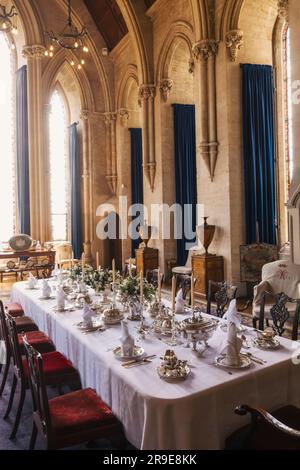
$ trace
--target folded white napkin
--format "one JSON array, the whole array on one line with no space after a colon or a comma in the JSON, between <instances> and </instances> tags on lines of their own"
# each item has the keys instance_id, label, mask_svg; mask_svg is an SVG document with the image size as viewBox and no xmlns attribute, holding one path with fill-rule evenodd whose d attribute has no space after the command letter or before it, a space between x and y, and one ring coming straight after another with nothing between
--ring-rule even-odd
<instances>
[{"instance_id":1,"label":"folded white napkin","mask_svg":"<svg viewBox=\"0 0 300 470\"><path fill-rule=\"evenodd\" d=\"M60 286L57 291L56 297L56 301L57 307L59 310L64 310L65 306L66 295L61 286Z\"/></svg>"},{"instance_id":2,"label":"folded white napkin","mask_svg":"<svg viewBox=\"0 0 300 470\"><path fill-rule=\"evenodd\" d=\"M85 301L84 300L83 315L83 323L85 327L91 327L93 326L93 322L92 319L94 315L94 313L89 304Z\"/></svg>"},{"instance_id":3,"label":"folded white napkin","mask_svg":"<svg viewBox=\"0 0 300 470\"><path fill-rule=\"evenodd\" d=\"M227 338L225 347L223 343L221 350L221 354L225 354L224 363L229 366L238 366L241 364L240 353L243 342L237 335L237 328L234 322L228 323L228 329Z\"/></svg>"},{"instance_id":4,"label":"folded white napkin","mask_svg":"<svg viewBox=\"0 0 300 470\"><path fill-rule=\"evenodd\" d=\"M223 319L227 320L227 324L234 323L238 329L241 325L241 320L242 322L241 315L237 312L236 303L236 299L233 299L230 303L228 310L224 316Z\"/></svg>"},{"instance_id":5,"label":"folded white napkin","mask_svg":"<svg viewBox=\"0 0 300 470\"><path fill-rule=\"evenodd\" d=\"M48 281L44 279L43 282L42 289L42 293L43 297L48 298L51 296L51 287L48 282Z\"/></svg>"},{"instance_id":6,"label":"folded white napkin","mask_svg":"<svg viewBox=\"0 0 300 470\"><path fill-rule=\"evenodd\" d=\"M175 313L181 314L179 313L184 313L185 301L184 303L183 293L183 289L180 289L177 294L176 298L175 307Z\"/></svg>"},{"instance_id":7,"label":"folded white napkin","mask_svg":"<svg viewBox=\"0 0 300 470\"><path fill-rule=\"evenodd\" d=\"M28 281L28 285L30 288L34 288L35 287L37 283L37 279L33 276L31 272L30 271Z\"/></svg>"},{"instance_id":8,"label":"folded white napkin","mask_svg":"<svg viewBox=\"0 0 300 470\"><path fill-rule=\"evenodd\" d=\"M121 322L122 332L122 337L120 338L122 355L124 357L131 357L133 356L134 348L135 345L133 336L129 333L128 325L127 322L123 321Z\"/></svg>"}]
</instances>

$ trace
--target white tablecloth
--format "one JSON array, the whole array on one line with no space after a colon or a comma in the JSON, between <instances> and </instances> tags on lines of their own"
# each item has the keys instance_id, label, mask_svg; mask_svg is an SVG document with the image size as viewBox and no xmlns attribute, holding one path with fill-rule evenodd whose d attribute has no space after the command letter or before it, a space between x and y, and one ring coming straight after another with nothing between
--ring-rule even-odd
<instances>
[{"instance_id":1,"label":"white tablecloth","mask_svg":"<svg viewBox=\"0 0 300 470\"><path fill-rule=\"evenodd\" d=\"M112 327L104 332L97 332L84 335L74 324L82 319L82 312L54 313L55 300L40 300L41 290L27 290L25 282L13 285L12 300L20 302L26 313L36 321L40 329L50 336L56 344L57 349L66 355L78 369L81 375L83 387L93 387L123 423L127 439L139 449L183 450L194 449L222 449L228 435L245 423L244 419L234 414L235 405L248 404L270 410L286 404L300 405L300 365L294 365L291 358L299 344L280 338L282 347L279 351L266 352L253 349L253 353L267 360L267 365L252 364L249 369L242 371L235 371L230 376L226 370L220 369L213 365L218 350L218 346L226 334L219 327L210 341L210 347L200 359L192 351L181 346L175 348L178 358L191 360L191 373L186 381L179 383L170 383L162 381L157 374L156 369L165 350L169 347L155 336L150 336L141 342L147 354L157 354L151 364L127 369L123 368L120 362L114 358L111 348L119 345L121 330L119 325ZM256 335L250 328L247 334L248 338ZM134 330L136 323L132 323L131 329Z\"/></svg>"}]
</instances>

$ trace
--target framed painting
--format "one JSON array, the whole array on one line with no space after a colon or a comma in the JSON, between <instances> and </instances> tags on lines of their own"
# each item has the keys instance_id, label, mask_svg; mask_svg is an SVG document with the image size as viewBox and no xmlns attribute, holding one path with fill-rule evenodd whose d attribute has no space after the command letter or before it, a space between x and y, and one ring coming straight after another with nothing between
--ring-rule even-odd
<instances>
[{"instance_id":1,"label":"framed painting","mask_svg":"<svg viewBox=\"0 0 300 470\"><path fill-rule=\"evenodd\" d=\"M260 282L261 278L262 267L266 264L278 260L278 248L276 245L272 245L261 243L257 244L247 245L242 245L240 248L241 276L241 282L249 282L253 283Z\"/></svg>"}]
</instances>

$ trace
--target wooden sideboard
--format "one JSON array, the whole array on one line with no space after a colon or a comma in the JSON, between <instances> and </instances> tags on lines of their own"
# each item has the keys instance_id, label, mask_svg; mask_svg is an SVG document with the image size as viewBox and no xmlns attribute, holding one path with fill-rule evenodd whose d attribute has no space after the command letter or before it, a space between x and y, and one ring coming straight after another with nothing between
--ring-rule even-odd
<instances>
[{"instance_id":1,"label":"wooden sideboard","mask_svg":"<svg viewBox=\"0 0 300 470\"><path fill-rule=\"evenodd\" d=\"M0 263L6 259L7 263L2 265L0 269L0 281L3 282L3 277L7 274L15 274L16 278L17 278L19 274L22 281L24 273L33 272L39 277L49 277L55 266L55 260L56 252L53 250L29 250L27 251L18 252L8 251L0 251Z\"/></svg>"},{"instance_id":2,"label":"wooden sideboard","mask_svg":"<svg viewBox=\"0 0 300 470\"><path fill-rule=\"evenodd\" d=\"M209 255L211 256L201 255L193 255L192 258L192 267L195 279L196 279L195 292L195 296L202 299L207 299L208 293L208 289L209 281L221 282L224 281L224 260L222 256L217 256Z\"/></svg>"},{"instance_id":3,"label":"wooden sideboard","mask_svg":"<svg viewBox=\"0 0 300 470\"><path fill-rule=\"evenodd\" d=\"M154 248L144 247L146 248L142 248L136 249L136 266L138 275L143 269L144 275L145 277L147 272L147 271L151 271L158 268L159 264L159 250Z\"/></svg>"}]
</instances>

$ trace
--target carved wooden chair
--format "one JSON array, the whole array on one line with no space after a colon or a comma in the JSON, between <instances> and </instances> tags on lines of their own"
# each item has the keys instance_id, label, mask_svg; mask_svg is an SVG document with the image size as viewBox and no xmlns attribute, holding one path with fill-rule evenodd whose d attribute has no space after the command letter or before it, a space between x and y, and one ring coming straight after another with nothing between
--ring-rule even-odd
<instances>
[{"instance_id":1,"label":"carved wooden chair","mask_svg":"<svg viewBox=\"0 0 300 470\"><path fill-rule=\"evenodd\" d=\"M146 278L149 283L153 285L153 287L157 289L158 287L158 269L153 269L155 270L148 270L146 273ZM164 280L164 276L162 276L161 281L161 287L162 287Z\"/></svg>"},{"instance_id":2,"label":"carved wooden chair","mask_svg":"<svg viewBox=\"0 0 300 470\"><path fill-rule=\"evenodd\" d=\"M285 326L290 318L291 305L293 311L295 311L293 320L292 333L292 339L296 341L298 338L298 333L300 310L300 299L293 299L289 297L284 293L275 294L265 291L262 296L260 309L259 326L259 330L264 330L265 325L269 326L269 320L272 320L272 328L278 336L282 336L285 331ZM254 320L254 327L256 327L257 320ZM267 313L266 310L266 305L268 305Z\"/></svg>"},{"instance_id":3,"label":"carved wooden chair","mask_svg":"<svg viewBox=\"0 0 300 470\"><path fill-rule=\"evenodd\" d=\"M33 427L30 442L30 450L34 449L38 432L43 437L47 449L58 449L101 438L105 438L110 440L122 448L125 441L122 430L122 425L113 414L110 408L97 395L95 391L89 388L70 393L48 400L46 388L46 382L45 365L43 356L39 353L26 341L26 337L24 337L24 344L28 363L29 377L29 382L32 396L33 408Z\"/></svg>"},{"instance_id":4,"label":"carved wooden chair","mask_svg":"<svg viewBox=\"0 0 300 470\"><path fill-rule=\"evenodd\" d=\"M16 435L19 425L25 399L26 391L29 387L29 374L27 361L22 355L22 350L20 346L20 339L18 335L16 324L13 317L6 315L6 321L9 338L9 345L13 361L13 379L10 396L4 419L9 417L12 407L17 386L19 383L20 389L20 397L12 432L9 439L13 439ZM57 385L59 388L64 385L70 385L81 389L81 380L78 372L67 358L60 353L52 350L43 354L45 369L46 385ZM22 337L22 347L23 345L23 339Z\"/></svg>"},{"instance_id":5,"label":"carved wooden chair","mask_svg":"<svg viewBox=\"0 0 300 470\"><path fill-rule=\"evenodd\" d=\"M207 313L222 318L226 312L227 307L231 300L235 299L237 292L237 287L230 284L226 282L221 282L209 281L208 295L207 304ZM216 304L212 307L212 303Z\"/></svg>"},{"instance_id":6,"label":"carved wooden chair","mask_svg":"<svg viewBox=\"0 0 300 470\"><path fill-rule=\"evenodd\" d=\"M300 450L300 409L293 406L285 406L271 413L271 414L262 409L246 405L241 405L235 409L235 413L240 416L245 416L250 414L251 418L251 423L241 428L228 437L226 441L226 450Z\"/></svg>"}]
</instances>

